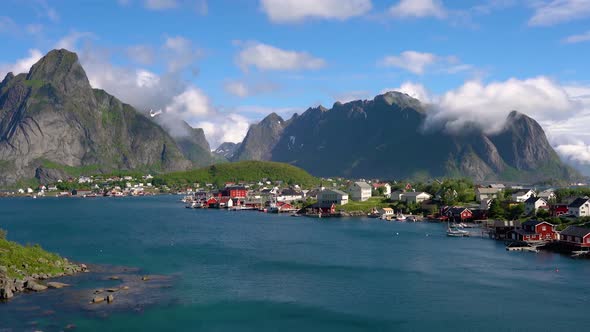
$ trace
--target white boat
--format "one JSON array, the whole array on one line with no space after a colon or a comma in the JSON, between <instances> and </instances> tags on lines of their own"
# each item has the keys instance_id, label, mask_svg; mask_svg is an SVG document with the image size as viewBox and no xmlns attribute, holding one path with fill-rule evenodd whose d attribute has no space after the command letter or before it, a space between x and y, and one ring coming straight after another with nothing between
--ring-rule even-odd
<instances>
[{"instance_id":1,"label":"white boat","mask_svg":"<svg viewBox=\"0 0 590 332\"><path fill-rule=\"evenodd\" d=\"M396 220L399 221L405 221L407 219L405 215L402 213L398 213L396 217Z\"/></svg>"},{"instance_id":2,"label":"white boat","mask_svg":"<svg viewBox=\"0 0 590 332\"><path fill-rule=\"evenodd\" d=\"M470 235L468 231L462 230L458 228L454 227L448 227L447 232L447 236L454 237L467 237Z\"/></svg>"}]
</instances>

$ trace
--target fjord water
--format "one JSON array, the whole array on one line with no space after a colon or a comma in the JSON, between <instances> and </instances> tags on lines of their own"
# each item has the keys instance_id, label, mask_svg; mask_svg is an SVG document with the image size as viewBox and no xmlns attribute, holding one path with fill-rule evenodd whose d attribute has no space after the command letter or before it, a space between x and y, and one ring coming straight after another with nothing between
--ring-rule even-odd
<instances>
[{"instance_id":1,"label":"fjord water","mask_svg":"<svg viewBox=\"0 0 590 332\"><path fill-rule=\"evenodd\" d=\"M56 311L48 316L38 317L51 293L20 295L35 304L36 310L24 308L15 301L0 304L0 330L36 329L50 331L71 324L84 331L279 331L373 331L462 330L501 331L578 330L590 321L587 310L590 299L590 261L572 259L558 254L506 252L502 243L483 238L447 238L441 224L384 222L365 218L320 220L258 213L184 209L175 195L154 197L111 199L0 199L0 227L8 230L9 238L22 243L39 243L45 248L79 262L137 267L145 274L160 274L173 276L172 286L164 290L157 304L99 315L83 310Z\"/></svg>"}]
</instances>

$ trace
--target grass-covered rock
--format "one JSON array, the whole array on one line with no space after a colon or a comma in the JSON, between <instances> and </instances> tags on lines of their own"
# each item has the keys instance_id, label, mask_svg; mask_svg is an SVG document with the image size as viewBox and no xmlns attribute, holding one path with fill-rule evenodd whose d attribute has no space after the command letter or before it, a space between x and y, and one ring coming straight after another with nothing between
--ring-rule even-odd
<instances>
[{"instance_id":1,"label":"grass-covered rock","mask_svg":"<svg viewBox=\"0 0 590 332\"><path fill-rule=\"evenodd\" d=\"M7 299L12 297L15 292L19 292L27 290L32 291L38 291L45 290L47 287L35 281L37 279L45 279L67 275L71 275L86 270L85 264L79 265L72 263L56 254L48 252L43 249L38 245L21 245L17 243L6 239L6 232L0 229L0 299Z\"/></svg>"}]
</instances>

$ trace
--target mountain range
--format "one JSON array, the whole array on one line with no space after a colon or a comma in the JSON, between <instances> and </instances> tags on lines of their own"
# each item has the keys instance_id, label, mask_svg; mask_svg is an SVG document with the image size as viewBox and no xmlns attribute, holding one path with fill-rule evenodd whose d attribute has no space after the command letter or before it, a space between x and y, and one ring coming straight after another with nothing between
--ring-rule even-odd
<instances>
[{"instance_id":1,"label":"mountain range","mask_svg":"<svg viewBox=\"0 0 590 332\"><path fill-rule=\"evenodd\" d=\"M285 120L276 114L271 114L251 127L232 160L268 160L289 163L300 167L317 176L342 176L352 178L404 178L420 176L468 176L480 181L487 180L538 181L553 179L574 179L580 176L577 172L562 162L549 143L541 126L534 119L513 110L508 116L503 130L494 134L485 134L483 130L475 126L467 127L459 133L451 133L442 129L424 128L427 112L419 100L397 91L376 96L373 100L361 100L344 103L336 102L330 110L321 106L307 109L304 113Z\"/></svg>"},{"instance_id":2,"label":"mountain range","mask_svg":"<svg viewBox=\"0 0 590 332\"><path fill-rule=\"evenodd\" d=\"M36 63L28 73L8 73L0 84L0 184L13 184L20 180L35 178L43 184L76 173L96 173L117 170L143 170L157 173L184 170L220 162L247 160L263 160L283 162L298 166L317 176L400 178L419 176L470 176L477 180L503 180L536 181L551 179L576 179L580 175L561 161L548 142L543 130L535 120L517 112L510 113L503 130L492 135L474 126L452 134L441 129L428 129L424 127L427 111L420 101L400 92L388 92L369 100L335 103L330 110L321 106L309 109L286 120L273 113L251 126L242 143L223 143L212 153L204 132L166 114L152 118L104 91L92 87L75 53L62 49L51 51ZM170 130L171 124L183 130Z\"/></svg>"}]
</instances>

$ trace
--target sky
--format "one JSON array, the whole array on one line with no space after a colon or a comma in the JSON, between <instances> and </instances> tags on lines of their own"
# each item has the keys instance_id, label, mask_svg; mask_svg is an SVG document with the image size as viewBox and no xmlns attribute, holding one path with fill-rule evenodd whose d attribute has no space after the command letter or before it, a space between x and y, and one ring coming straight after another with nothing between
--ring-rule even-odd
<instances>
[{"instance_id":1,"label":"sky","mask_svg":"<svg viewBox=\"0 0 590 332\"><path fill-rule=\"evenodd\" d=\"M101 88L143 111L159 109L203 129L213 148L225 141L240 142L250 125L273 111L286 118L320 104L330 108L334 102L368 99L389 90L405 92L429 105L428 123L442 123L447 131L459 131L465 123L475 123L491 134L500 130L509 111L517 110L535 118L545 129L552 145L564 159L584 164L590 164L590 7L590 0L498 0L476 1L408 0L84 0L2 0L0 4L0 35L3 45L0 55L0 77L9 72L25 72L48 51L57 47L76 51L93 87Z\"/></svg>"}]
</instances>

